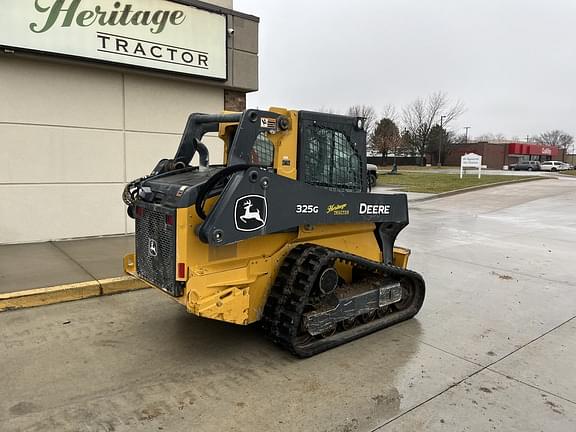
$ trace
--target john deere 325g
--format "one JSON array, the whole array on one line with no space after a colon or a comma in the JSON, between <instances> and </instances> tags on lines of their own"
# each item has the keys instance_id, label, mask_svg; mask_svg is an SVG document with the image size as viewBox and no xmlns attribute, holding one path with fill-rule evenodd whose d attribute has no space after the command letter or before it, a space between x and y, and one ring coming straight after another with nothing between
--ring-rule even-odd
<instances>
[{"instance_id":1,"label":"john deere 325g","mask_svg":"<svg viewBox=\"0 0 576 432\"><path fill-rule=\"evenodd\" d=\"M408 223L407 200L405 194L376 194L367 192L366 157L366 135L362 118L276 108L267 111L247 110L241 113L191 114L174 159L161 159L150 175L129 183L124 193L129 214L136 220L136 253L125 258L125 270L165 292L195 315L242 325L260 321L265 332L274 342L302 357L310 356L413 317L421 308L426 291L421 275L406 269L409 251L394 246L397 235ZM210 166L208 148L201 142L207 133L217 133L224 142L224 165ZM200 166L190 166L196 155Z\"/></svg>"}]
</instances>

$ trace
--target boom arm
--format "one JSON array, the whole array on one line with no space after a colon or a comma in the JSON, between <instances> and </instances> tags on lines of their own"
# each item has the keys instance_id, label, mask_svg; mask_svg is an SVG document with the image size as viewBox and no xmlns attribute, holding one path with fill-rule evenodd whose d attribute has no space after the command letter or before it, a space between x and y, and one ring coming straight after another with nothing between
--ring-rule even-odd
<instances>
[{"instance_id":1,"label":"boom arm","mask_svg":"<svg viewBox=\"0 0 576 432\"><path fill-rule=\"evenodd\" d=\"M377 238L387 261L391 261L393 244L397 235L408 223L408 210L406 194L385 195L362 193L339 192L329 190L286 178L264 169L255 167L233 175L216 204L199 229L199 236L202 241L216 246L233 243L253 237L295 229L300 226L311 225L368 222L377 223Z\"/></svg>"}]
</instances>

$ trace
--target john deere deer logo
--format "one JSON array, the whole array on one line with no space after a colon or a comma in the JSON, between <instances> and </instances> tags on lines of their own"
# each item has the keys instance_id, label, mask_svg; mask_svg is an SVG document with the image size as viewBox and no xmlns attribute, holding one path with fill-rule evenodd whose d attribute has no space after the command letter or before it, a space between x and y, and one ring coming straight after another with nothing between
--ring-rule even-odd
<instances>
[{"instance_id":1,"label":"john deere deer logo","mask_svg":"<svg viewBox=\"0 0 576 432\"><path fill-rule=\"evenodd\" d=\"M149 256L156 257L158 254L158 246L157 241L151 238L149 238L149 244L148 246Z\"/></svg>"},{"instance_id":2,"label":"john deere deer logo","mask_svg":"<svg viewBox=\"0 0 576 432\"><path fill-rule=\"evenodd\" d=\"M258 195L248 195L240 198L236 201L235 210L235 222L236 228L240 231L254 231L260 229L266 224L267 216L267 203L265 197Z\"/></svg>"},{"instance_id":3,"label":"john deere deer logo","mask_svg":"<svg viewBox=\"0 0 576 432\"><path fill-rule=\"evenodd\" d=\"M243 205L245 211L243 216L240 216L240 220L242 220L242 222L246 223L246 221L250 219L254 219L262 223L263 224L264 222L260 214L260 209L256 209L255 211L250 210L253 206L251 200L246 200Z\"/></svg>"}]
</instances>

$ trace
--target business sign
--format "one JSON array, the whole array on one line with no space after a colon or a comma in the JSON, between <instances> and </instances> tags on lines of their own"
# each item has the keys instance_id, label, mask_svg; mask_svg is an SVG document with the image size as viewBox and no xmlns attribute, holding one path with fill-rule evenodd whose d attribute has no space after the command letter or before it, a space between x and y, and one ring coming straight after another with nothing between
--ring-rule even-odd
<instances>
[{"instance_id":1,"label":"business sign","mask_svg":"<svg viewBox=\"0 0 576 432\"><path fill-rule=\"evenodd\" d=\"M482 177L481 176L482 160L482 156L474 153L468 153L461 156L461 160L460 177L461 179L463 176L465 168L474 168L478 169L478 178Z\"/></svg>"},{"instance_id":2,"label":"business sign","mask_svg":"<svg viewBox=\"0 0 576 432\"><path fill-rule=\"evenodd\" d=\"M561 155L558 147L539 144L517 143L509 143L508 146L508 155L538 155L557 156Z\"/></svg>"},{"instance_id":3,"label":"business sign","mask_svg":"<svg viewBox=\"0 0 576 432\"><path fill-rule=\"evenodd\" d=\"M2 0L0 15L0 46L69 56L147 68L220 79L226 79L226 16L165 0Z\"/></svg>"}]
</instances>

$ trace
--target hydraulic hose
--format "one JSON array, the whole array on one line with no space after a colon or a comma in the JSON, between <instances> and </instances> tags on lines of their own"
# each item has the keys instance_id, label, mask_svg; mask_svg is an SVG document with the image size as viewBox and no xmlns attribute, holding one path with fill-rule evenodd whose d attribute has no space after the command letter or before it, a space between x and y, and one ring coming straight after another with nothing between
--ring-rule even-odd
<instances>
[{"instance_id":1,"label":"hydraulic hose","mask_svg":"<svg viewBox=\"0 0 576 432\"><path fill-rule=\"evenodd\" d=\"M258 165L240 164L230 166L223 169L211 177L203 184L198 193L195 204L195 208L198 215L201 219L205 220L207 216L204 210L204 205L206 197L211 190L223 179L237 172L244 171L250 168L259 167Z\"/></svg>"}]
</instances>

